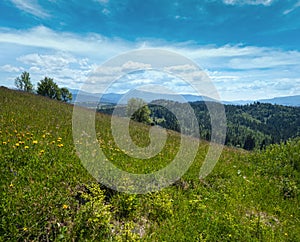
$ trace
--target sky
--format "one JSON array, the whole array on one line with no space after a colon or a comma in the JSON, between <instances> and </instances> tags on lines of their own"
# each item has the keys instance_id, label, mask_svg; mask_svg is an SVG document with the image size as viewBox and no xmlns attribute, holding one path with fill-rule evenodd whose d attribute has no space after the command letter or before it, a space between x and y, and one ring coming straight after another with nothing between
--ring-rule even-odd
<instances>
[{"instance_id":1,"label":"sky","mask_svg":"<svg viewBox=\"0 0 300 242\"><path fill-rule=\"evenodd\" d=\"M57 85L79 90L90 79L91 73L109 60L129 51L152 48L171 51L189 59L200 67L211 80L222 100L254 100L281 96L300 95L300 0L294 0L143 0L26 0L1 0L0 5L0 85L14 87L14 79L26 70L30 73L32 83L36 86L38 82L46 76L53 78ZM165 73L141 71L123 79L126 85L115 85L114 92L124 92L134 88L135 83L149 84L151 80L156 84L164 85L179 93L192 93L187 82L183 83ZM123 69L130 70L149 68L149 63L128 60ZM195 71L189 65L183 65L167 69L176 68L184 73ZM96 85L93 90L97 91Z\"/></svg>"}]
</instances>

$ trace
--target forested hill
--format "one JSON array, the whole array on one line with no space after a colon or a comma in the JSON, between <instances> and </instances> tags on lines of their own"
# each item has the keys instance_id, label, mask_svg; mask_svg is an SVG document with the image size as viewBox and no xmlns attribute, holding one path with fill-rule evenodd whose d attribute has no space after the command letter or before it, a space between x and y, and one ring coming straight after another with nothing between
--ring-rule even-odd
<instances>
[{"instance_id":1,"label":"forested hill","mask_svg":"<svg viewBox=\"0 0 300 242\"><path fill-rule=\"evenodd\" d=\"M225 105L225 111L227 119L227 128L226 145L238 146L250 150L256 148L262 148L268 144L274 143L278 143L300 135L300 107L291 107L261 103L257 102L257 103L245 105ZM201 138L209 139L211 127L210 126L210 115L204 102L195 102L191 104L198 119L200 128ZM153 117L163 120L160 124L165 127L179 131L179 127L173 125L177 123L175 117L166 110L158 105L169 101L164 101L160 100L150 105ZM187 104L173 103L168 103L168 107L172 105L178 109L182 110L184 116L188 117L189 116L184 114L185 110L184 106Z\"/></svg>"},{"instance_id":2,"label":"forested hill","mask_svg":"<svg viewBox=\"0 0 300 242\"><path fill-rule=\"evenodd\" d=\"M227 119L227 128L226 145L239 147L251 150L256 148L260 149L269 144L276 143L300 136L300 107L291 107L257 102L253 104L241 105L224 105ZM151 111L151 116L154 123L166 128L181 132L176 117L167 109L177 109L182 115L181 119L189 119L189 114L187 114L186 104L165 100L157 100L152 102L148 105ZM210 116L205 103L200 101L190 103L198 119L201 138L208 140L210 139L211 130L210 123ZM114 108L106 108L98 111L111 114ZM125 115L126 107L123 107Z\"/></svg>"}]
</instances>

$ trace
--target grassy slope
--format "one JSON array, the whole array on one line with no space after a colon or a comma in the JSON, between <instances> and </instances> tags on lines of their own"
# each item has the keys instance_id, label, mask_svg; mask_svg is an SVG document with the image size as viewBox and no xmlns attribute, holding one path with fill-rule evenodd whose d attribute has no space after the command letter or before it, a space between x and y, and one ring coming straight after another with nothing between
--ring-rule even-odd
<instances>
[{"instance_id":1,"label":"grassy slope","mask_svg":"<svg viewBox=\"0 0 300 242\"><path fill-rule=\"evenodd\" d=\"M296 140L285 145L272 146L262 153L249 153L239 150L226 148L213 172L203 180L198 180L198 174L208 146L206 142L201 143L196 159L189 170L176 184L159 192L143 195L131 195L121 194L99 186L83 167L75 152L72 137L72 106L37 96L0 88L0 168L1 174L0 189L0 241L33 240L39 241L44 240L110 240L131 241L135 240L156 241L282 241L300 241L299 210L299 158L300 142ZM150 172L166 165L176 153L179 141L179 135L170 131L167 145L160 154L151 160L132 160L115 146L110 133L109 116L98 114L97 119L97 134L105 153L117 166L132 172ZM147 127L140 124L133 124L132 134L137 143L147 145Z\"/></svg>"}]
</instances>

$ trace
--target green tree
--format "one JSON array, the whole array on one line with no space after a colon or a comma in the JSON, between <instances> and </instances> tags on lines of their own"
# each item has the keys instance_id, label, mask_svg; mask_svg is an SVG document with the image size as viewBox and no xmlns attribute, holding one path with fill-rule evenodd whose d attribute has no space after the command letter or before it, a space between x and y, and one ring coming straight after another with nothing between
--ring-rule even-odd
<instances>
[{"instance_id":1,"label":"green tree","mask_svg":"<svg viewBox=\"0 0 300 242\"><path fill-rule=\"evenodd\" d=\"M20 90L22 90L28 92L33 92L33 85L30 80L30 74L28 72L24 71L21 75L21 76L16 78L15 81L15 86Z\"/></svg>"},{"instance_id":2,"label":"green tree","mask_svg":"<svg viewBox=\"0 0 300 242\"><path fill-rule=\"evenodd\" d=\"M64 102L67 102L72 100L72 93L70 93L68 89L65 87L64 87L60 89L61 93L61 97Z\"/></svg>"},{"instance_id":3,"label":"green tree","mask_svg":"<svg viewBox=\"0 0 300 242\"><path fill-rule=\"evenodd\" d=\"M52 99L61 100L61 90L58 86L53 80L54 79L46 77L38 83L37 93L40 95L48 97Z\"/></svg>"},{"instance_id":4,"label":"green tree","mask_svg":"<svg viewBox=\"0 0 300 242\"><path fill-rule=\"evenodd\" d=\"M127 112L127 116L134 120L138 122L142 122L148 124L152 123L151 122L151 120L150 116L151 112L147 104L143 99L137 98L132 98L128 100L126 114Z\"/></svg>"},{"instance_id":5,"label":"green tree","mask_svg":"<svg viewBox=\"0 0 300 242\"><path fill-rule=\"evenodd\" d=\"M244 146L243 148L247 150L253 150L255 147L255 138L251 135L247 135L244 145Z\"/></svg>"}]
</instances>

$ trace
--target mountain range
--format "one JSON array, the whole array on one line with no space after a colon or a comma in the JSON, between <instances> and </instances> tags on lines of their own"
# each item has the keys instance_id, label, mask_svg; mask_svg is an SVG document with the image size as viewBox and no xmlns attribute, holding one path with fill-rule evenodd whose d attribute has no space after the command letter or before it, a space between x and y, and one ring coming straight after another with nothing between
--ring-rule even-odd
<instances>
[{"instance_id":1,"label":"mountain range","mask_svg":"<svg viewBox=\"0 0 300 242\"><path fill-rule=\"evenodd\" d=\"M104 94L98 93L91 93L74 89L70 90L73 95L73 102L96 104L94 103L111 104L127 104L127 101L131 98L141 98L148 103L154 100L163 99L167 100L181 102L179 103L185 102L208 101L215 101L214 99L207 97L188 94L183 94L179 95L175 94L157 93L138 90L133 90L123 94L113 93L108 93ZM276 97L269 99L250 100L222 101L223 104L240 105L250 104L255 102L268 103L287 106L300 106L300 95L296 95L294 96ZM77 100L78 94L80 91L80 100ZM101 98L100 103L99 100L100 96Z\"/></svg>"}]
</instances>

